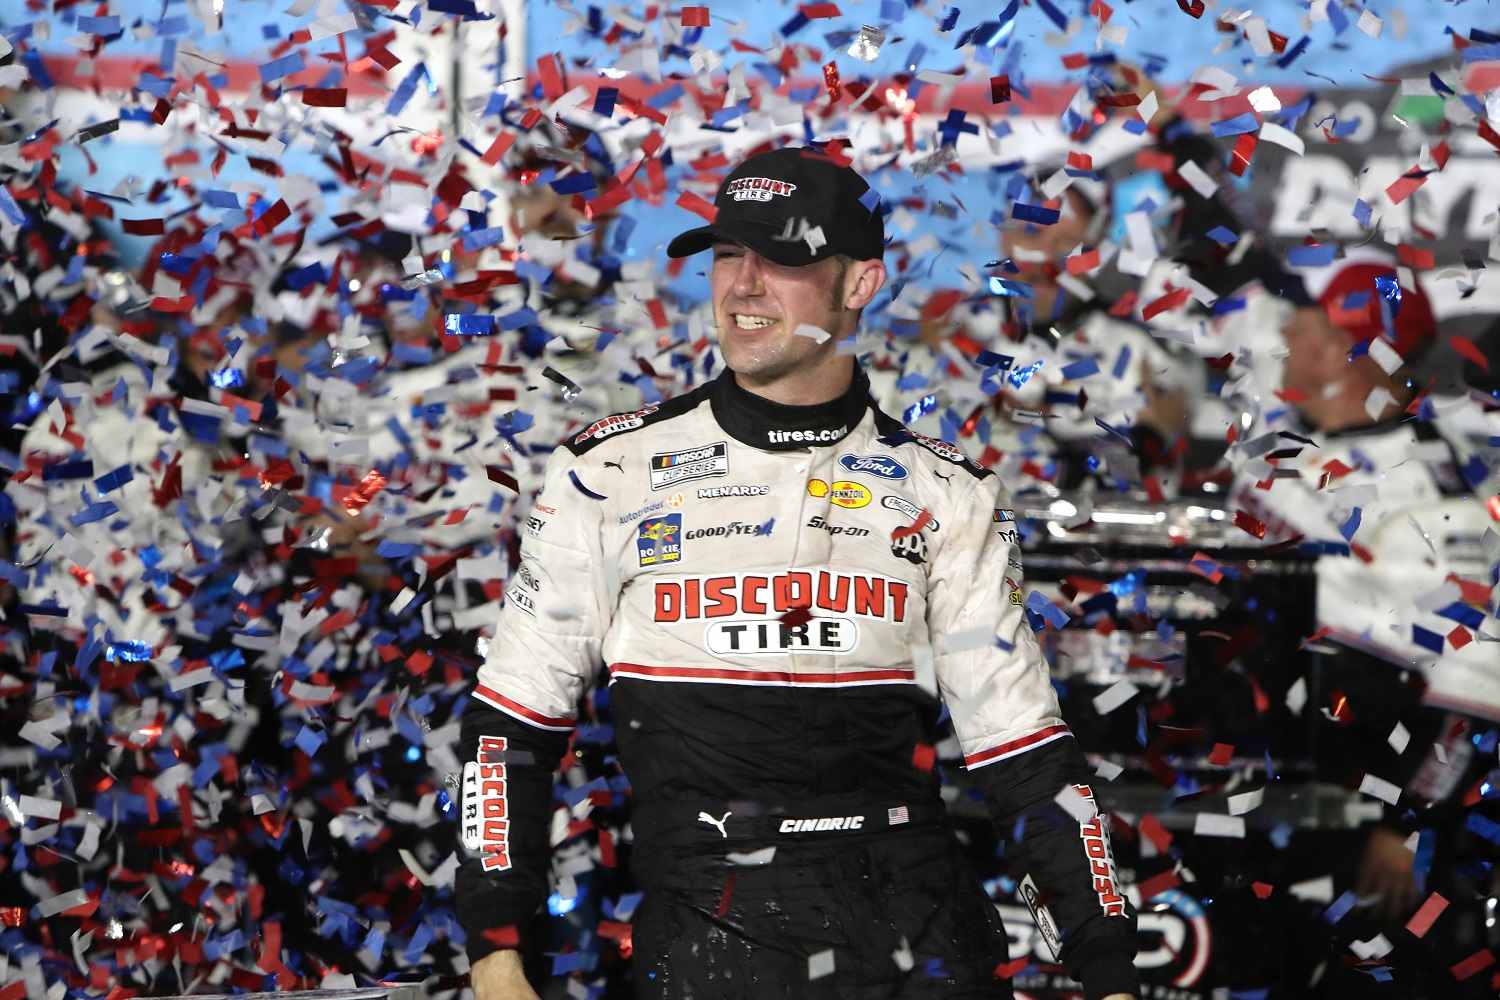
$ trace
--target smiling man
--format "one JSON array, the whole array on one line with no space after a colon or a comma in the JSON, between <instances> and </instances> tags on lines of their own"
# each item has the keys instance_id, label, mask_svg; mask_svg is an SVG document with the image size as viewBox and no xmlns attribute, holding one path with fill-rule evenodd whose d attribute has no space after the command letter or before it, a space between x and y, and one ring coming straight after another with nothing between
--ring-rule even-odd
<instances>
[{"instance_id":1,"label":"smiling man","mask_svg":"<svg viewBox=\"0 0 1500 1000\"><path fill-rule=\"evenodd\" d=\"M477 1000L533 1000L518 953L548 881L553 773L574 724L576 705L602 664L608 664L619 757L632 786L635 875L645 894L631 929L638 997L1009 998L1006 938L994 905L965 861L947 822L932 761L941 696L1042 933L1091 1000L1134 995L1135 912L1116 883L1106 821L1097 813L1085 760L1062 720L1039 648L1025 618L1014 516L1000 482L949 444L915 435L872 403L866 376L842 345L886 279L881 201L857 173L817 150L789 148L751 156L719 188L714 223L675 238L669 256L713 250L712 299L726 373L695 391L654 407L601 420L555 451L521 546L522 562L463 722L464 791L460 835L470 854L457 879Z\"/></svg>"}]
</instances>

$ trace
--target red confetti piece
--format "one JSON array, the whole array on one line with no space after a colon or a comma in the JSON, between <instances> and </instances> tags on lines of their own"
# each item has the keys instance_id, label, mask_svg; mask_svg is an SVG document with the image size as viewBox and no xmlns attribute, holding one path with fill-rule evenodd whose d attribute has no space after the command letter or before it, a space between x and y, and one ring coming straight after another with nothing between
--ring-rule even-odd
<instances>
[{"instance_id":1,"label":"red confetti piece","mask_svg":"<svg viewBox=\"0 0 1500 1000\"><path fill-rule=\"evenodd\" d=\"M275 204L252 223L252 228L259 236L264 237L268 235L291 215L291 210L283 198Z\"/></svg>"},{"instance_id":2,"label":"red confetti piece","mask_svg":"<svg viewBox=\"0 0 1500 1000\"><path fill-rule=\"evenodd\" d=\"M1456 650L1463 648L1473 641L1472 635L1462 626L1455 626L1453 630L1447 634L1447 638L1453 649Z\"/></svg>"},{"instance_id":3,"label":"red confetti piece","mask_svg":"<svg viewBox=\"0 0 1500 1000\"><path fill-rule=\"evenodd\" d=\"M1214 747L1209 756L1210 762L1218 766L1227 766L1231 763L1234 751L1234 744L1215 743Z\"/></svg>"},{"instance_id":4,"label":"red confetti piece","mask_svg":"<svg viewBox=\"0 0 1500 1000\"><path fill-rule=\"evenodd\" d=\"M564 88L558 53L549 53L538 58L536 64L545 96L550 99L554 99L562 95Z\"/></svg>"},{"instance_id":5,"label":"red confetti piece","mask_svg":"<svg viewBox=\"0 0 1500 1000\"><path fill-rule=\"evenodd\" d=\"M1143 901L1148 901L1163 893L1180 885L1182 880L1175 871L1167 870L1142 881L1138 885L1138 890Z\"/></svg>"},{"instance_id":6,"label":"red confetti piece","mask_svg":"<svg viewBox=\"0 0 1500 1000\"><path fill-rule=\"evenodd\" d=\"M717 208L710 202L692 192L685 191L681 193L677 200L676 205L702 217L711 224L716 220Z\"/></svg>"},{"instance_id":7,"label":"red confetti piece","mask_svg":"<svg viewBox=\"0 0 1500 1000\"><path fill-rule=\"evenodd\" d=\"M836 102L841 97L841 86L839 70L835 62L831 61L822 67L825 84L829 97L830 103Z\"/></svg>"},{"instance_id":8,"label":"red confetti piece","mask_svg":"<svg viewBox=\"0 0 1500 1000\"><path fill-rule=\"evenodd\" d=\"M725 916L731 903L733 888L737 879L737 875L731 875L726 882L716 913L717 917L722 918Z\"/></svg>"},{"instance_id":9,"label":"red confetti piece","mask_svg":"<svg viewBox=\"0 0 1500 1000\"><path fill-rule=\"evenodd\" d=\"M430 668L434 659L431 653L426 651L415 651L407 659L406 665L409 671L418 676L424 675Z\"/></svg>"},{"instance_id":10,"label":"red confetti piece","mask_svg":"<svg viewBox=\"0 0 1500 1000\"><path fill-rule=\"evenodd\" d=\"M1455 352L1478 366L1487 373L1490 371L1489 361L1482 351L1468 338L1458 334L1452 334L1449 341Z\"/></svg>"},{"instance_id":11,"label":"red confetti piece","mask_svg":"<svg viewBox=\"0 0 1500 1000\"><path fill-rule=\"evenodd\" d=\"M1440 171L1445 167L1450 157L1450 150L1445 140L1432 148L1431 153L1433 159Z\"/></svg>"},{"instance_id":12,"label":"red confetti piece","mask_svg":"<svg viewBox=\"0 0 1500 1000\"><path fill-rule=\"evenodd\" d=\"M503 927L487 929L482 933L486 939L500 948L513 948L519 945L519 934L515 925L507 925Z\"/></svg>"},{"instance_id":13,"label":"red confetti piece","mask_svg":"<svg viewBox=\"0 0 1500 1000\"><path fill-rule=\"evenodd\" d=\"M1485 948L1451 967L1451 971L1454 977L1461 981L1469 977L1494 963L1495 958L1490 948Z\"/></svg>"},{"instance_id":14,"label":"red confetti piece","mask_svg":"<svg viewBox=\"0 0 1500 1000\"><path fill-rule=\"evenodd\" d=\"M1275 888L1271 883L1257 882L1253 882L1252 888L1257 897L1263 900L1269 898Z\"/></svg>"},{"instance_id":15,"label":"red confetti piece","mask_svg":"<svg viewBox=\"0 0 1500 1000\"><path fill-rule=\"evenodd\" d=\"M1186 304L1191 294L1190 289L1186 287L1171 290L1149 303L1142 311L1143 318L1148 321L1166 311L1180 307Z\"/></svg>"},{"instance_id":16,"label":"red confetti piece","mask_svg":"<svg viewBox=\"0 0 1500 1000\"><path fill-rule=\"evenodd\" d=\"M1405 925L1406 930L1418 938L1423 938L1440 914L1446 909L1449 904L1445 897L1435 892L1429 896L1408 921Z\"/></svg>"},{"instance_id":17,"label":"red confetti piece","mask_svg":"<svg viewBox=\"0 0 1500 1000\"><path fill-rule=\"evenodd\" d=\"M1426 177L1425 172L1414 170L1403 175L1386 188L1386 194L1393 204L1400 204L1425 183Z\"/></svg>"},{"instance_id":18,"label":"red confetti piece","mask_svg":"<svg viewBox=\"0 0 1500 1000\"><path fill-rule=\"evenodd\" d=\"M1131 107L1138 106L1141 102L1140 96L1135 94L1101 94L1096 99L1098 104L1105 107ZM1168 159L1170 166L1170 155Z\"/></svg>"},{"instance_id":19,"label":"red confetti piece","mask_svg":"<svg viewBox=\"0 0 1500 1000\"><path fill-rule=\"evenodd\" d=\"M658 299L651 299L646 303L647 311L651 318L654 327L659 330L666 329L670 325L663 303Z\"/></svg>"},{"instance_id":20,"label":"red confetti piece","mask_svg":"<svg viewBox=\"0 0 1500 1000\"><path fill-rule=\"evenodd\" d=\"M804 625L813 618L807 605L798 605L791 608L780 616L779 623L787 627L796 627Z\"/></svg>"},{"instance_id":21,"label":"red confetti piece","mask_svg":"<svg viewBox=\"0 0 1500 1000\"><path fill-rule=\"evenodd\" d=\"M1235 526L1257 538L1264 539L1268 527L1266 523L1259 520L1242 510L1237 510L1234 519Z\"/></svg>"},{"instance_id":22,"label":"red confetti piece","mask_svg":"<svg viewBox=\"0 0 1500 1000\"><path fill-rule=\"evenodd\" d=\"M935 760L935 746L920 743L915 745L912 757L912 766L923 773L932 771Z\"/></svg>"},{"instance_id":23,"label":"red confetti piece","mask_svg":"<svg viewBox=\"0 0 1500 1000\"><path fill-rule=\"evenodd\" d=\"M683 7L681 13L681 23L683 27L710 27L710 8L701 7Z\"/></svg>"},{"instance_id":24,"label":"red confetti piece","mask_svg":"<svg viewBox=\"0 0 1500 1000\"><path fill-rule=\"evenodd\" d=\"M1112 16L1113 10L1109 5L1100 0L1092 0L1087 12L1099 20L1101 24L1108 22Z\"/></svg>"},{"instance_id":25,"label":"red confetti piece","mask_svg":"<svg viewBox=\"0 0 1500 1000\"><path fill-rule=\"evenodd\" d=\"M348 93L347 88L307 88L302 91L302 102L305 106L314 107L330 107L341 108L346 106Z\"/></svg>"},{"instance_id":26,"label":"red confetti piece","mask_svg":"<svg viewBox=\"0 0 1500 1000\"><path fill-rule=\"evenodd\" d=\"M1481 118L1478 125L1477 130L1478 135L1487 142L1496 148L1497 152L1500 152L1500 132L1498 132L1483 118Z\"/></svg>"},{"instance_id":27,"label":"red confetti piece","mask_svg":"<svg viewBox=\"0 0 1500 1000\"><path fill-rule=\"evenodd\" d=\"M1066 270L1071 275L1079 275L1092 270L1099 266L1100 260L1100 251L1096 248L1066 258Z\"/></svg>"},{"instance_id":28,"label":"red confetti piece","mask_svg":"<svg viewBox=\"0 0 1500 1000\"><path fill-rule=\"evenodd\" d=\"M1067 158L1067 163L1070 168L1091 172L1094 170L1091 155L1078 152L1073 152L1069 151Z\"/></svg>"},{"instance_id":29,"label":"red confetti piece","mask_svg":"<svg viewBox=\"0 0 1500 1000\"><path fill-rule=\"evenodd\" d=\"M126 234L138 236L156 236L165 234L165 227L164 220L160 218L139 220L125 219L119 220L122 228Z\"/></svg>"},{"instance_id":30,"label":"red confetti piece","mask_svg":"<svg viewBox=\"0 0 1500 1000\"><path fill-rule=\"evenodd\" d=\"M835 3L817 3L798 6L799 12L809 19L834 18L841 16L841 12Z\"/></svg>"},{"instance_id":31,"label":"red confetti piece","mask_svg":"<svg viewBox=\"0 0 1500 1000\"><path fill-rule=\"evenodd\" d=\"M503 486L515 493L519 493L519 485L513 476L498 467L486 465L487 476L491 481Z\"/></svg>"},{"instance_id":32,"label":"red confetti piece","mask_svg":"<svg viewBox=\"0 0 1500 1000\"><path fill-rule=\"evenodd\" d=\"M1023 957L998 964L994 970L994 976L999 979L1010 979L1023 970L1030 964L1028 959Z\"/></svg>"},{"instance_id":33,"label":"red confetti piece","mask_svg":"<svg viewBox=\"0 0 1500 1000\"><path fill-rule=\"evenodd\" d=\"M1061 62L1066 69L1073 70L1079 69L1088 64L1089 58L1087 54L1083 53L1071 53L1061 57Z\"/></svg>"},{"instance_id":34,"label":"red confetti piece","mask_svg":"<svg viewBox=\"0 0 1500 1000\"><path fill-rule=\"evenodd\" d=\"M1300 650L1328 635L1332 628L1328 626L1324 626L1308 637L1298 646Z\"/></svg>"},{"instance_id":35,"label":"red confetti piece","mask_svg":"<svg viewBox=\"0 0 1500 1000\"><path fill-rule=\"evenodd\" d=\"M1252 157L1258 141L1257 137L1252 133L1245 133L1240 135L1232 152L1229 167L1231 173L1238 177L1243 176ZM1202 8L1201 0L1194 0Z\"/></svg>"},{"instance_id":36,"label":"red confetti piece","mask_svg":"<svg viewBox=\"0 0 1500 1000\"><path fill-rule=\"evenodd\" d=\"M1419 270L1431 270L1435 264L1435 256L1432 250L1419 248L1403 243L1398 246L1398 257L1402 263Z\"/></svg>"},{"instance_id":37,"label":"red confetti piece","mask_svg":"<svg viewBox=\"0 0 1500 1000\"><path fill-rule=\"evenodd\" d=\"M892 540L897 541L919 533L930 524L932 519L929 511L925 507L911 525L894 529L891 533Z\"/></svg>"},{"instance_id":38,"label":"red confetti piece","mask_svg":"<svg viewBox=\"0 0 1500 1000\"><path fill-rule=\"evenodd\" d=\"M1172 834L1151 814L1147 813L1143 817L1138 826L1140 834L1152 843L1160 853L1165 853L1170 847L1173 840Z\"/></svg>"},{"instance_id":39,"label":"red confetti piece","mask_svg":"<svg viewBox=\"0 0 1500 1000\"><path fill-rule=\"evenodd\" d=\"M1205 4L1204 0L1177 0L1178 6L1183 12L1196 19L1201 18L1205 8Z\"/></svg>"},{"instance_id":40,"label":"red confetti piece","mask_svg":"<svg viewBox=\"0 0 1500 1000\"><path fill-rule=\"evenodd\" d=\"M387 479L376 471L372 470L361 481L359 485L355 487L343 498L341 505L346 512L352 516L359 513L387 483Z\"/></svg>"}]
</instances>

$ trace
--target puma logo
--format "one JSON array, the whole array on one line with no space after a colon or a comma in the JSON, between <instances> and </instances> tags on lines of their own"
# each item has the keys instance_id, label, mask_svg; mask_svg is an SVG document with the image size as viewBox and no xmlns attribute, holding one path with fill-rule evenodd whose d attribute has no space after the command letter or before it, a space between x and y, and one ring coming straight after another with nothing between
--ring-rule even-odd
<instances>
[{"instance_id":1,"label":"puma logo","mask_svg":"<svg viewBox=\"0 0 1500 1000\"><path fill-rule=\"evenodd\" d=\"M716 819L704 811L697 816L698 821L704 822L718 829L724 839L727 839L727 831L725 827L728 818L732 815L732 811L726 811L722 818Z\"/></svg>"},{"instance_id":2,"label":"puma logo","mask_svg":"<svg viewBox=\"0 0 1500 1000\"><path fill-rule=\"evenodd\" d=\"M934 470L933 474L946 482L952 479L952 474L945 475L938 472Z\"/></svg>"},{"instance_id":3,"label":"puma logo","mask_svg":"<svg viewBox=\"0 0 1500 1000\"><path fill-rule=\"evenodd\" d=\"M616 462L606 461L602 464L607 468L614 468L623 473L623 456L621 456L621 462Z\"/></svg>"}]
</instances>

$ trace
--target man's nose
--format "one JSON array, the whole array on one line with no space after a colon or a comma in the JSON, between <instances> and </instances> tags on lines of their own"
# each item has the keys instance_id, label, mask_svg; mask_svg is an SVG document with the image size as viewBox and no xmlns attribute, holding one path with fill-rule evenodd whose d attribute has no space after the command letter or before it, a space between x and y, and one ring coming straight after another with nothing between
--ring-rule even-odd
<instances>
[{"instance_id":1,"label":"man's nose","mask_svg":"<svg viewBox=\"0 0 1500 1000\"><path fill-rule=\"evenodd\" d=\"M763 274L763 259L753 252L746 250L739 260L735 276L734 290L738 296L756 296L764 293Z\"/></svg>"}]
</instances>

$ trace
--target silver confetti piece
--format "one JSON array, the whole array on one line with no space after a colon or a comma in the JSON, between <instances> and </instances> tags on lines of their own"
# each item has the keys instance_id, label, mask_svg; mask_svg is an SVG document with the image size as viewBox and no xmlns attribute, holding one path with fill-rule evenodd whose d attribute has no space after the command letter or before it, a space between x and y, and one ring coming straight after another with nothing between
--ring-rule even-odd
<instances>
[{"instance_id":1,"label":"silver confetti piece","mask_svg":"<svg viewBox=\"0 0 1500 1000\"><path fill-rule=\"evenodd\" d=\"M887 38L886 33L874 27L867 25L862 25L860 30L848 49L848 54L866 62L873 62Z\"/></svg>"},{"instance_id":2,"label":"silver confetti piece","mask_svg":"<svg viewBox=\"0 0 1500 1000\"><path fill-rule=\"evenodd\" d=\"M958 156L955 146L951 145L942 145L932 153L913 162L911 166L913 175L919 179L924 178L940 170L947 165L956 161Z\"/></svg>"}]
</instances>

